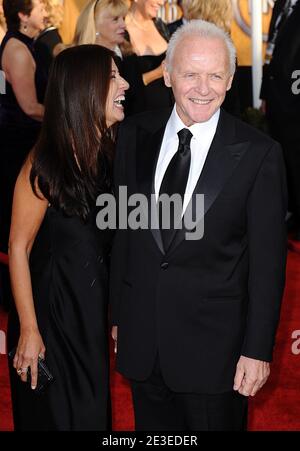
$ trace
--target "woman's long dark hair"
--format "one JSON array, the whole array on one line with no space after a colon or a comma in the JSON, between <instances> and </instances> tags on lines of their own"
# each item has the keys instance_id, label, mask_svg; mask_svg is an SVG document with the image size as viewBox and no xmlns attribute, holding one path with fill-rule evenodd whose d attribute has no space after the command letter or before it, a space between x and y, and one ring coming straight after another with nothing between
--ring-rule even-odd
<instances>
[{"instance_id":1,"label":"woman's long dark hair","mask_svg":"<svg viewBox=\"0 0 300 451\"><path fill-rule=\"evenodd\" d=\"M30 179L33 190L37 195L36 184L43 195L54 207L61 210L69 216L76 215L86 220L92 205L95 201L98 193L111 190L111 169L114 132L112 128L108 129L106 122L106 103L108 95L111 77L113 52L103 47L96 45L82 45L66 49L56 57L50 75L45 102L45 113L41 133L32 155L32 167Z\"/></svg>"}]
</instances>

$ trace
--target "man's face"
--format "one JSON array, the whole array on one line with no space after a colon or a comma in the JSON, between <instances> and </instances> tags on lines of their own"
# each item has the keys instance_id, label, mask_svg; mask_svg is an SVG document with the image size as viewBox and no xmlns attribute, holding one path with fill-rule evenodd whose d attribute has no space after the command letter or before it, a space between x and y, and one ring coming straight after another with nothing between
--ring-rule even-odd
<instances>
[{"instance_id":1,"label":"man's face","mask_svg":"<svg viewBox=\"0 0 300 451\"><path fill-rule=\"evenodd\" d=\"M227 49L224 42L218 38L210 38L188 37L178 44L174 52L170 72L165 68L164 72L165 84L172 88L176 102L177 113L186 126L190 126L195 123L207 122L219 108L223 102L227 91L231 86L233 76L230 75L229 68L229 59Z\"/></svg>"}]
</instances>

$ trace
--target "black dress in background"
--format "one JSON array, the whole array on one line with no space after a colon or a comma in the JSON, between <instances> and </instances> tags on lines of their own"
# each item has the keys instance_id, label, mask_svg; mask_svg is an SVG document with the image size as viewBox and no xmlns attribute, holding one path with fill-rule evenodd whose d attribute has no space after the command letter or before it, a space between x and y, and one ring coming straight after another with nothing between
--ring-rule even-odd
<instances>
[{"instance_id":1,"label":"black dress in background","mask_svg":"<svg viewBox=\"0 0 300 451\"><path fill-rule=\"evenodd\" d=\"M163 77L152 82L145 86L143 82L142 75L145 73L155 69L159 66L165 57L165 52L160 55L147 55L139 56L134 53L124 57L120 68L123 77L127 80L130 85L130 89L126 92L125 115L127 116L145 111L160 109L174 106L174 100L171 88L165 86ZM168 43L169 37L168 29L161 19L154 19L154 24L161 35ZM126 37L129 42L130 38L127 33Z\"/></svg>"},{"instance_id":2,"label":"black dress in background","mask_svg":"<svg viewBox=\"0 0 300 451\"><path fill-rule=\"evenodd\" d=\"M15 182L24 160L35 143L39 133L41 123L32 119L24 113L18 103L10 83L6 80L6 93L0 95L0 250L7 253L7 248L11 214L11 209L13 193ZM43 103L47 82L47 74L45 70L37 61L34 49L34 40L19 32L8 31L4 37L0 47L0 70L2 67L2 55L7 42L12 38L18 39L25 44L36 62L35 85L37 96L39 103Z\"/></svg>"},{"instance_id":3,"label":"black dress in background","mask_svg":"<svg viewBox=\"0 0 300 451\"><path fill-rule=\"evenodd\" d=\"M76 217L69 217L49 206L34 244L31 255L30 264L34 299L39 328L46 348L46 362L56 379L43 395L36 395L26 384L22 383L10 363L10 372L15 430L58 430L73 431L86 430L101 431L110 429L109 373L108 337L107 322L108 286L107 255L110 248L111 235L109 231L101 231L97 229L94 212L86 223ZM8 329L8 345L11 350L17 343L19 335L18 317L14 312L10 315Z\"/></svg>"},{"instance_id":4,"label":"black dress in background","mask_svg":"<svg viewBox=\"0 0 300 451\"><path fill-rule=\"evenodd\" d=\"M126 116L142 112L147 111L165 108L173 106L174 102L173 94L171 89L165 86L164 81L162 77L152 82L145 86L142 79L142 74L157 68L165 58L165 53L158 55L145 55L143 56L131 55L125 58L122 63L122 74L129 83L130 87L126 94L125 111Z\"/></svg>"}]
</instances>

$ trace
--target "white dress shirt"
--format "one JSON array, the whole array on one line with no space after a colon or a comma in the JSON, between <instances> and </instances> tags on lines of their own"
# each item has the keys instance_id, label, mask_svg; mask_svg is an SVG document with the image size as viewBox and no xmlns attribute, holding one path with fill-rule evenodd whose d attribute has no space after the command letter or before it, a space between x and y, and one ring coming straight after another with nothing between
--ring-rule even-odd
<instances>
[{"instance_id":1,"label":"white dress shirt","mask_svg":"<svg viewBox=\"0 0 300 451\"><path fill-rule=\"evenodd\" d=\"M191 161L189 174L184 198L183 211L184 212L190 200L201 173L210 147L215 134L220 114L220 109L206 122L193 124L191 127L186 127L178 115L176 109L175 105L166 126L159 155L156 168L154 185L156 200L157 201L162 181L167 168L172 158L178 149L179 141L177 133L183 128L188 128L193 135L191 142Z\"/></svg>"}]
</instances>

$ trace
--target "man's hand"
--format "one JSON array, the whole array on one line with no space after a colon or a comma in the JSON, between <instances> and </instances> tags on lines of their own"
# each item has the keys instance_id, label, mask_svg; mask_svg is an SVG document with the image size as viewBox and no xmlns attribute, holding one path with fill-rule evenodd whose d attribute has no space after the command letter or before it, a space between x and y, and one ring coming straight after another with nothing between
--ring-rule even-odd
<instances>
[{"instance_id":1,"label":"man's hand","mask_svg":"<svg viewBox=\"0 0 300 451\"><path fill-rule=\"evenodd\" d=\"M241 356L238 362L235 376L234 381L234 385L233 390L238 391L241 395L248 396L254 396L262 387L266 382L269 376L270 372L270 364L267 362L254 359L243 356Z\"/></svg>"},{"instance_id":2,"label":"man's hand","mask_svg":"<svg viewBox=\"0 0 300 451\"><path fill-rule=\"evenodd\" d=\"M265 116L266 114L266 101L264 100L262 100L260 108L260 110Z\"/></svg>"},{"instance_id":3,"label":"man's hand","mask_svg":"<svg viewBox=\"0 0 300 451\"><path fill-rule=\"evenodd\" d=\"M114 341L114 352L117 353L117 343L118 327L113 325L111 334Z\"/></svg>"}]
</instances>

